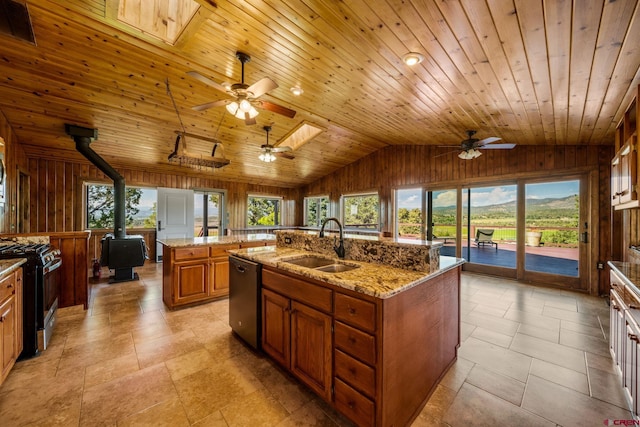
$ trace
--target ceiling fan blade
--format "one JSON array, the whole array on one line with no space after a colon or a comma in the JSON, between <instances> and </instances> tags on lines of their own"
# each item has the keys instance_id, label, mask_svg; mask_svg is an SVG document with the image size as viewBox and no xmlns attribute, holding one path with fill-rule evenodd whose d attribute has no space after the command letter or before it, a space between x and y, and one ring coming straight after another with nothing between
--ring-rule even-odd
<instances>
[{"instance_id":1,"label":"ceiling fan blade","mask_svg":"<svg viewBox=\"0 0 640 427\"><path fill-rule=\"evenodd\" d=\"M283 152L275 152L275 154L276 156L291 160L295 159L295 156L289 153Z\"/></svg>"},{"instance_id":2,"label":"ceiling fan blade","mask_svg":"<svg viewBox=\"0 0 640 427\"><path fill-rule=\"evenodd\" d=\"M275 147L271 149L272 152L279 153L292 151L292 148L288 146L278 146L280 147Z\"/></svg>"},{"instance_id":3,"label":"ceiling fan blade","mask_svg":"<svg viewBox=\"0 0 640 427\"><path fill-rule=\"evenodd\" d=\"M485 145L493 143L493 142L501 140L501 138L497 137L489 137L482 140L475 142L474 145L476 147L481 147Z\"/></svg>"},{"instance_id":4,"label":"ceiling fan blade","mask_svg":"<svg viewBox=\"0 0 640 427\"><path fill-rule=\"evenodd\" d=\"M459 148L458 150L452 151L447 151L447 152L435 155L434 158L435 158L448 155L450 154L459 152Z\"/></svg>"},{"instance_id":5,"label":"ceiling fan blade","mask_svg":"<svg viewBox=\"0 0 640 427\"><path fill-rule=\"evenodd\" d=\"M251 118L249 114L249 112L245 112L245 124L248 125L252 125L256 124L256 122L255 118Z\"/></svg>"},{"instance_id":6,"label":"ceiling fan blade","mask_svg":"<svg viewBox=\"0 0 640 427\"><path fill-rule=\"evenodd\" d=\"M247 92L251 92L253 97L253 98L257 98L262 95L278 87L278 86L273 80L268 77L265 77L247 88Z\"/></svg>"},{"instance_id":7,"label":"ceiling fan blade","mask_svg":"<svg viewBox=\"0 0 640 427\"><path fill-rule=\"evenodd\" d=\"M496 144L488 145L480 147L481 148L484 150L485 149L511 149L515 147L517 145L515 144L505 143L503 144Z\"/></svg>"},{"instance_id":8,"label":"ceiling fan blade","mask_svg":"<svg viewBox=\"0 0 640 427\"><path fill-rule=\"evenodd\" d=\"M287 108L267 101L257 101L257 105L261 108L291 118L295 117L296 111Z\"/></svg>"},{"instance_id":9,"label":"ceiling fan blade","mask_svg":"<svg viewBox=\"0 0 640 427\"><path fill-rule=\"evenodd\" d=\"M222 85L206 77L195 71L190 71L186 73L192 77L220 91L227 93L229 93L228 89Z\"/></svg>"},{"instance_id":10,"label":"ceiling fan blade","mask_svg":"<svg viewBox=\"0 0 640 427\"><path fill-rule=\"evenodd\" d=\"M215 101L199 105L194 106L191 108L197 111L202 111L207 109L221 106L225 106L231 102L231 100L218 100L220 101Z\"/></svg>"}]
</instances>

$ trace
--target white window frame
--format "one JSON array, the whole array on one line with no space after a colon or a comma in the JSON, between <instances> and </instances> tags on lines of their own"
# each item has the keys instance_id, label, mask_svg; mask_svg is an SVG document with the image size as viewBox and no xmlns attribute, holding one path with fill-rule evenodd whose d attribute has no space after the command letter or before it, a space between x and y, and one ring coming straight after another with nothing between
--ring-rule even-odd
<instances>
[{"instance_id":1,"label":"white window frame","mask_svg":"<svg viewBox=\"0 0 640 427\"><path fill-rule=\"evenodd\" d=\"M310 200L316 200L318 204L321 204L322 199L326 199L327 203L327 207L326 218L331 217L330 210L331 212L330 205L330 199L328 195L321 195L317 196L310 196L304 197L303 203L304 209L304 226L314 228L320 228L323 219L321 215L318 215L318 224L308 224L308 209L309 205L308 204Z\"/></svg>"}]
</instances>

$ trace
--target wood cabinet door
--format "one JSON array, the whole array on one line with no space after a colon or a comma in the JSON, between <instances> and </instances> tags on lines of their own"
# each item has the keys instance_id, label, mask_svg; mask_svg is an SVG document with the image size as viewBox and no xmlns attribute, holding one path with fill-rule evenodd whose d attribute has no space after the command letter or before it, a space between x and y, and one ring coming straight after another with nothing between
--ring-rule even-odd
<instances>
[{"instance_id":1,"label":"wood cabinet door","mask_svg":"<svg viewBox=\"0 0 640 427\"><path fill-rule=\"evenodd\" d=\"M288 368L290 363L290 300L278 294L263 288L262 291L262 349L284 367Z\"/></svg>"},{"instance_id":2,"label":"wood cabinet door","mask_svg":"<svg viewBox=\"0 0 640 427\"><path fill-rule=\"evenodd\" d=\"M630 405L633 415L636 416L640 407L638 403L640 385L638 375L638 365L640 362L638 351L640 340L640 328L637 323L627 311L625 322L625 329L622 331L626 334L622 338L624 341L624 353L622 371L624 390Z\"/></svg>"},{"instance_id":3,"label":"wood cabinet door","mask_svg":"<svg viewBox=\"0 0 640 427\"><path fill-rule=\"evenodd\" d=\"M331 329L332 317L298 302L292 300L291 305L291 371L304 383L325 399L331 402L332 360L332 336Z\"/></svg>"},{"instance_id":4,"label":"wood cabinet door","mask_svg":"<svg viewBox=\"0 0 640 427\"><path fill-rule=\"evenodd\" d=\"M201 261L178 263L174 263L174 292L176 304L184 304L205 299L209 296L208 287L208 261Z\"/></svg>"},{"instance_id":5,"label":"wood cabinet door","mask_svg":"<svg viewBox=\"0 0 640 427\"><path fill-rule=\"evenodd\" d=\"M636 143L635 141L636 137L634 135L623 147L620 153L620 178L619 189L620 203L626 203L637 199L635 189L637 158L635 148Z\"/></svg>"},{"instance_id":6,"label":"wood cabinet door","mask_svg":"<svg viewBox=\"0 0 640 427\"><path fill-rule=\"evenodd\" d=\"M15 335L17 318L16 312L15 297L11 296L0 308L0 357L2 358L1 375L0 379L4 379L13 365L17 356L16 337Z\"/></svg>"},{"instance_id":7,"label":"wood cabinet door","mask_svg":"<svg viewBox=\"0 0 640 427\"><path fill-rule=\"evenodd\" d=\"M16 342L16 357L19 356L23 349L23 315L22 311L23 303L23 271L20 267L15 273L15 286L16 292L15 296L16 318L16 334L15 338Z\"/></svg>"},{"instance_id":8,"label":"wood cabinet door","mask_svg":"<svg viewBox=\"0 0 640 427\"><path fill-rule=\"evenodd\" d=\"M212 258L212 262L210 264L210 282L209 291L212 296L219 296L228 294L229 290L229 262L228 257L220 257Z\"/></svg>"}]
</instances>

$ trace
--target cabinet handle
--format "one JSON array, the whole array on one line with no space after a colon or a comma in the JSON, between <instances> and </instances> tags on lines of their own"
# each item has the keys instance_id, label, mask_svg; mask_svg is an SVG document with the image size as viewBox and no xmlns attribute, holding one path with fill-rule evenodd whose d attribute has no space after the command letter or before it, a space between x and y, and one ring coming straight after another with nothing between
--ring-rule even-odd
<instances>
[{"instance_id":1,"label":"cabinet handle","mask_svg":"<svg viewBox=\"0 0 640 427\"><path fill-rule=\"evenodd\" d=\"M639 340L637 336L637 335L629 333L628 334L628 338L633 341L638 342L639 342Z\"/></svg>"},{"instance_id":2,"label":"cabinet handle","mask_svg":"<svg viewBox=\"0 0 640 427\"><path fill-rule=\"evenodd\" d=\"M354 344L356 343L356 339L355 338L350 336L349 338L348 336L348 339L349 343Z\"/></svg>"},{"instance_id":3,"label":"cabinet handle","mask_svg":"<svg viewBox=\"0 0 640 427\"><path fill-rule=\"evenodd\" d=\"M351 367L347 370L353 375L357 374L356 373L356 369L352 367Z\"/></svg>"},{"instance_id":4,"label":"cabinet handle","mask_svg":"<svg viewBox=\"0 0 640 427\"><path fill-rule=\"evenodd\" d=\"M348 402L348 406L350 409L354 409L355 407L355 403L354 401L350 401Z\"/></svg>"},{"instance_id":5,"label":"cabinet handle","mask_svg":"<svg viewBox=\"0 0 640 427\"><path fill-rule=\"evenodd\" d=\"M6 316L0 316L0 323L3 323L5 319Z\"/></svg>"},{"instance_id":6,"label":"cabinet handle","mask_svg":"<svg viewBox=\"0 0 640 427\"><path fill-rule=\"evenodd\" d=\"M356 314L356 310L355 309L350 307L348 310L348 312L350 315L354 315Z\"/></svg>"}]
</instances>

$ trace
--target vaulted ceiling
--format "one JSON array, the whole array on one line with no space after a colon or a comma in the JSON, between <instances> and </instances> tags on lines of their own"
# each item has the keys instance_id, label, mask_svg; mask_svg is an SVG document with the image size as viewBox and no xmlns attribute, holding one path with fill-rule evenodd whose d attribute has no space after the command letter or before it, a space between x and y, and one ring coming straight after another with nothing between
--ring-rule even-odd
<instances>
[{"instance_id":1,"label":"vaulted ceiling","mask_svg":"<svg viewBox=\"0 0 640 427\"><path fill-rule=\"evenodd\" d=\"M91 146L113 166L187 174L209 174L220 179L292 187L307 184L384 146L409 144L454 145L465 139L466 129L476 129L478 138L495 136L519 145L557 145L612 144L616 125L640 80L640 21L637 0L445 0L154 0L30 0L25 2L30 14L35 44L0 32L0 108L29 156L81 160L63 126L67 123L98 129L99 137ZM293 118L259 108L256 124L248 126L221 107L197 111L191 107L231 97L187 73L192 70L220 84L241 82L241 70L236 51L246 52L252 57L245 67L245 81L250 85L268 76L279 85L259 98L297 111ZM293 152L294 159L279 158L271 164L259 161L260 146L266 142L265 125L271 126L270 143L277 143L303 121L319 127L323 132ZM215 154L229 159L229 164L216 170L167 161L174 149L177 131L196 135L180 142L191 157L210 159L214 139L223 143ZM411 68L401 60L408 51L422 53L424 60ZM297 97L289 89L298 86L305 91Z\"/></svg>"}]
</instances>

